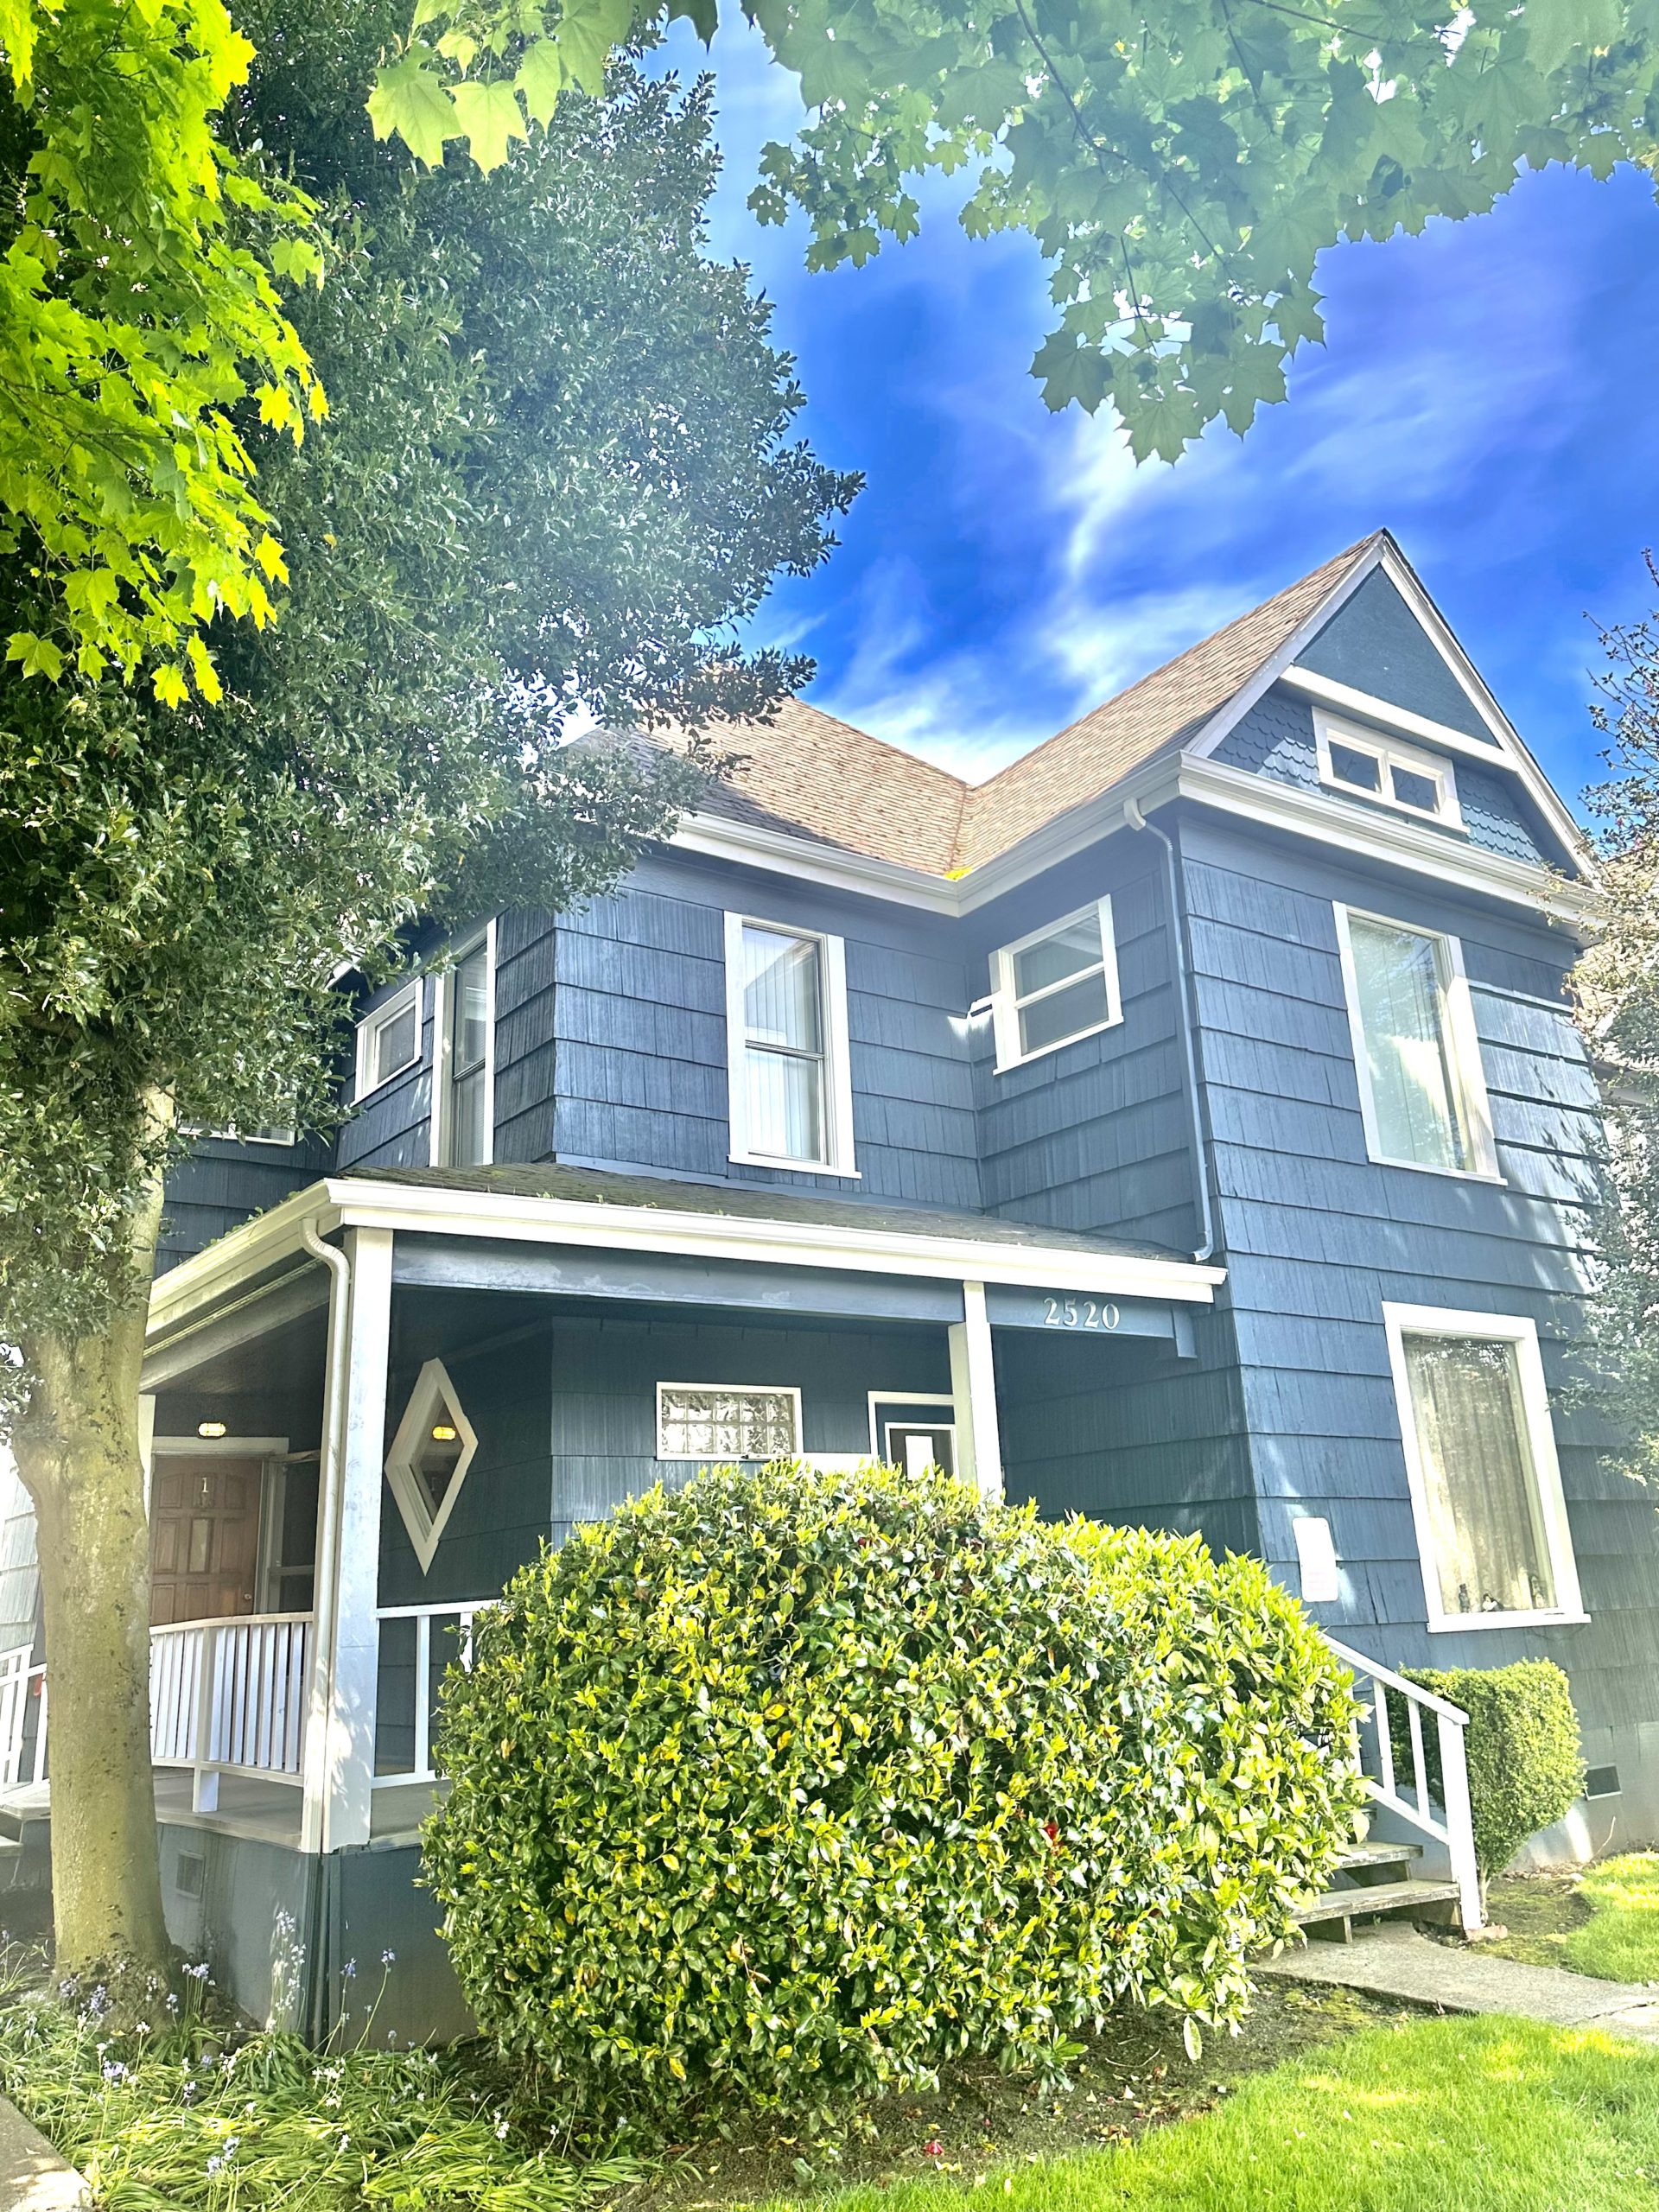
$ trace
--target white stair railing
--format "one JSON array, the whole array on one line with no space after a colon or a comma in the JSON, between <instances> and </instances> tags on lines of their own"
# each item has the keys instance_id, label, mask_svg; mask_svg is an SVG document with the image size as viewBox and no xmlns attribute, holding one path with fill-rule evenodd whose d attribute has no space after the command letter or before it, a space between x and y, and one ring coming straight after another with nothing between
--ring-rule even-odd
<instances>
[{"instance_id":1,"label":"white stair railing","mask_svg":"<svg viewBox=\"0 0 1659 2212\"><path fill-rule=\"evenodd\" d=\"M33 1645L25 1644L0 1652L0 1789L16 1789L43 1777L45 1739L44 1668L33 1662ZM33 1745L29 1741L28 1719L32 1699L39 1698Z\"/></svg>"},{"instance_id":2,"label":"white stair railing","mask_svg":"<svg viewBox=\"0 0 1659 2212\"><path fill-rule=\"evenodd\" d=\"M1457 1707L1327 1636L1330 1649L1352 1672L1362 1697L1368 1687L1371 1694L1355 1727L1354 1757L1372 1801L1425 1835L1443 1850L1459 1892L1459 1916L1465 1934L1483 1926L1480 1886L1476 1861L1465 1739L1469 1716ZM1401 1701L1406 1719L1409 1775L1402 1777L1397 1767L1389 1708L1390 1697ZM1425 1714L1433 1718L1440 1768L1438 1800L1432 1790L1425 1738Z\"/></svg>"}]
</instances>

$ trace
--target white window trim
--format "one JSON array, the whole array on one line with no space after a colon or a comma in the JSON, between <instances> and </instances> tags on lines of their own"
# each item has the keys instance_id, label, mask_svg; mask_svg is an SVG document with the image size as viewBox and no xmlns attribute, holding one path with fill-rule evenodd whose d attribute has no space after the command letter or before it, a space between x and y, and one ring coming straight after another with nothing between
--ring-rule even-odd
<instances>
[{"instance_id":1,"label":"white window trim","mask_svg":"<svg viewBox=\"0 0 1659 2212\"><path fill-rule=\"evenodd\" d=\"M484 1159L472 1166L493 1163L495 1117L497 956L497 920L493 918L455 941L448 951L451 964L433 977L434 1074L429 1124L429 1164L443 1166L453 1041L449 1030L449 978L454 963L482 945L486 948L486 988L483 1122L484 1127Z\"/></svg>"},{"instance_id":2,"label":"white window trim","mask_svg":"<svg viewBox=\"0 0 1659 2212\"><path fill-rule=\"evenodd\" d=\"M359 1020L356 1030L356 1065L355 1099L359 1103L421 1062L423 1052L422 978L416 975ZM381 1030L399 1014L407 1002L412 1001L415 1012L415 1042L411 1056L398 1067L372 1081L368 1080L373 1056L373 1044Z\"/></svg>"},{"instance_id":3,"label":"white window trim","mask_svg":"<svg viewBox=\"0 0 1659 2212\"><path fill-rule=\"evenodd\" d=\"M1402 1440L1430 1632L1465 1634L1504 1628L1582 1624L1587 1621L1578 1575L1535 1325L1528 1318L1384 1302L1382 1307L1394 1389ZM1447 1615L1443 1608L1433 1554L1426 1478L1420 1454L1405 1353L1405 1338L1426 1334L1510 1343L1516 1350L1523 1445L1539 1503L1557 1599L1554 1608Z\"/></svg>"},{"instance_id":4,"label":"white window trim","mask_svg":"<svg viewBox=\"0 0 1659 2212\"><path fill-rule=\"evenodd\" d=\"M894 1406L911 1408L940 1407L951 1408L951 1421L938 1425L956 1427L956 1398L951 1392L914 1391L879 1389L868 1392L868 1401L871 1457L877 1460L881 1459L881 1433L885 1425L878 1420L879 1408Z\"/></svg>"},{"instance_id":5,"label":"white window trim","mask_svg":"<svg viewBox=\"0 0 1659 2212\"><path fill-rule=\"evenodd\" d=\"M855 1151L849 1014L843 938L748 912L728 910L724 918L730 1161L739 1164L859 1179ZM745 1055L747 1042L743 980L742 932L746 925L817 944L820 948L824 1033L824 1156L815 1161L759 1153L748 1143Z\"/></svg>"},{"instance_id":6,"label":"white window trim","mask_svg":"<svg viewBox=\"0 0 1659 2212\"><path fill-rule=\"evenodd\" d=\"M1457 791L1455 768L1450 760L1419 748L1379 729L1333 715L1315 705L1313 714L1319 780L1322 785L1345 797L1359 798L1421 820L1459 830L1465 828ZM1366 792L1335 776L1331 758L1332 742L1375 758L1379 765L1378 790ZM1416 807L1394 795L1389 768L1395 764L1432 779L1441 794L1441 806L1433 809Z\"/></svg>"},{"instance_id":7,"label":"white window trim","mask_svg":"<svg viewBox=\"0 0 1659 2212\"><path fill-rule=\"evenodd\" d=\"M1110 895L1104 895L995 950L991 955L992 1010L995 1071L1000 1073L1044 1057L1122 1023L1122 1011ZM1017 956L1092 912L1098 918L1103 953L1101 971L1105 983L1108 1009L1106 1020L1030 1052L1021 1051L1018 1018L1021 1007L1072 985L1093 971L1090 969L1020 1000L1015 993L1014 961Z\"/></svg>"},{"instance_id":8,"label":"white window trim","mask_svg":"<svg viewBox=\"0 0 1659 2212\"><path fill-rule=\"evenodd\" d=\"M1463 1179L1501 1183L1504 1181L1498 1160L1480 1046L1460 941L1455 936L1337 901L1333 906L1344 996L1368 1157L1376 1164ZM1474 1166L1459 1168L1395 1158L1382 1150L1350 926L1351 918L1419 936L1433 944L1453 1080L1457 1087Z\"/></svg>"},{"instance_id":9,"label":"white window trim","mask_svg":"<svg viewBox=\"0 0 1659 2212\"><path fill-rule=\"evenodd\" d=\"M460 1402L442 1361L435 1358L423 1364L387 1455L384 1471L423 1574L429 1572L438 1546L477 1450L477 1435ZM451 1479L435 1515L412 1463L432 1413L442 1402L454 1420L462 1446Z\"/></svg>"},{"instance_id":10,"label":"white window trim","mask_svg":"<svg viewBox=\"0 0 1659 2212\"><path fill-rule=\"evenodd\" d=\"M790 1457L803 1456L802 1392L800 1387L779 1384L734 1384L701 1381L664 1381L656 1385L656 1459L658 1464L680 1465L715 1464L700 1455L670 1454L664 1450L664 1394L674 1391L715 1392L729 1396L766 1395L790 1397L793 1405L794 1442ZM737 1464L760 1465L760 1460L746 1460Z\"/></svg>"}]
</instances>

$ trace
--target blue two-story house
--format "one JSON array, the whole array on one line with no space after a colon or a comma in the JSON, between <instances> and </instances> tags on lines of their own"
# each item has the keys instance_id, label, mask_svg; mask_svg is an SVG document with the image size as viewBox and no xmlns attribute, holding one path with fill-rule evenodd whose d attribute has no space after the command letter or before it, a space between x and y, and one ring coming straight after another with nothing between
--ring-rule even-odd
<instances>
[{"instance_id":1,"label":"blue two-story house","mask_svg":"<svg viewBox=\"0 0 1659 2212\"><path fill-rule=\"evenodd\" d=\"M429 2033L455 2017L413 1839L431 1798L434 1685L473 1613L537 1547L650 1484L723 1459L932 1462L1043 1511L1179 1529L1265 1558L1342 1643L1379 1668L1555 1657L1570 1674L1592 1772L1580 1843L1659 1836L1659 1529L1569 1390L1595 1191L1597 1091L1563 990L1594 895L1575 826L1389 537L1377 534L975 787L800 703L740 737L741 766L613 894L580 913L495 915L359 1007L349 1117L335 1142L207 1139L175 1179L149 1358L155 1613L154 1744L170 1913L253 2011L296 1997L320 2020L351 2005L346 1966L398 1952L383 2022ZM0 1734L16 1795L39 1764L28 1645L0 1663Z\"/></svg>"}]
</instances>

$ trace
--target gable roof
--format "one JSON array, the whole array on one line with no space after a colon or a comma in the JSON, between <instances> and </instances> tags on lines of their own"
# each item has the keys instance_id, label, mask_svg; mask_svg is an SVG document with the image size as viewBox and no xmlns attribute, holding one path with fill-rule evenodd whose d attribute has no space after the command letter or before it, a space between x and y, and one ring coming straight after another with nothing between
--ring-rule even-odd
<instances>
[{"instance_id":1,"label":"gable roof","mask_svg":"<svg viewBox=\"0 0 1659 2212\"><path fill-rule=\"evenodd\" d=\"M976 785L798 699L786 701L771 722L737 724L715 739L734 764L699 803L698 813L814 841L839 852L941 879L960 878L982 869L1060 817L1099 798L1146 763L1192 746L1194 759L1212 750L1199 736L1217 737L1271 682L1363 577L1385 563L1434 644L1493 728L1495 758L1541 791L1570 850L1574 842L1571 819L1503 719L1387 531L1376 531L1174 658Z\"/></svg>"}]
</instances>

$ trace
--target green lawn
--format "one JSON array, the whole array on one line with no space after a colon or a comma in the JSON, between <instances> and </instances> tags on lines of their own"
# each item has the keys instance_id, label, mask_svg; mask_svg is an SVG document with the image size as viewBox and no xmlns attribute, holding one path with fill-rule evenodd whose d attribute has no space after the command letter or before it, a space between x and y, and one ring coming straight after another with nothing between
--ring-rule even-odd
<instances>
[{"instance_id":1,"label":"green lawn","mask_svg":"<svg viewBox=\"0 0 1659 2212\"><path fill-rule=\"evenodd\" d=\"M1533 1963L1560 1966L1593 1977L1633 1982L1659 1981L1659 1853L1629 1853L1591 1866L1578 1878L1517 1877L1495 1879L1489 1892L1489 1918L1509 1931L1489 1947L1495 1952Z\"/></svg>"},{"instance_id":2,"label":"green lawn","mask_svg":"<svg viewBox=\"0 0 1659 2212\"><path fill-rule=\"evenodd\" d=\"M1588 1868L1579 1883L1579 1896L1592 1910L1589 1922L1568 1933L1564 1948L1563 1963L1580 1973L1611 1980L1635 1982L1659 1980L1659 1853L1630 1853L1603 1861Z\"/></svg>"},{"instance_id":3,"label":"green lawn","mask_svg":"<svg viewBox=\"0 0 1659 2212\"><path fill-rule=\"evenodd\" d=\"M1599 2034L1493 2018L1430 2020L1370 2030L1254 2078L1209 2113L1152 2131L1135 2145L1027 2165L964 2189L941 2179L854 2190L816 2202L813 2212L956 2212L995 2202L1005 2212L1109 2212L1142 2207L1160 2212L1652 2212L1659 2189L1659 2050Z\"/></svg>"}]
</instances>

